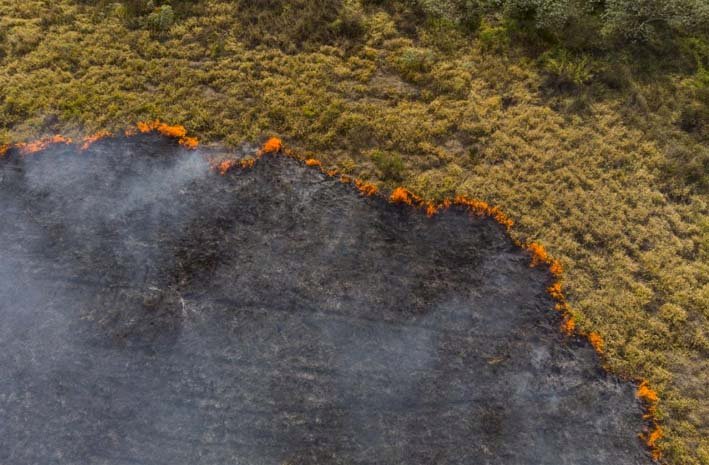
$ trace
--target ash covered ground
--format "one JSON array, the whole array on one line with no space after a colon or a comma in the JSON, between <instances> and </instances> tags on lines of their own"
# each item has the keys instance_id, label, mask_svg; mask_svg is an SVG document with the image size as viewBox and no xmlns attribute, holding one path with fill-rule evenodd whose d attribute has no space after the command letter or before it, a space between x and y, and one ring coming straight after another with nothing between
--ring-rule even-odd
<instances>
[{"instance_id":1,"label":"ash covered ground","mask_svg":"<svg viewBox=\"0 0 709 465\"><path fill-rule=\"evenodd\" d=\"M99 141L84 153L60 144L26 158L12 152L0 161L0 418L0 464L237 464L242 465L383 464L539 465L546 464L651 464L637 435L644 425L632 386L603 373L593 349L585 342L564 337L546 290L550 277L544 270L529 268L529 258L509 241L500 225L454 209L432 218L378 198L364 198L353 188L285 157L266 156L250 171L213 174L202 156L155 135Z\"/></svg>"}]
</instances>

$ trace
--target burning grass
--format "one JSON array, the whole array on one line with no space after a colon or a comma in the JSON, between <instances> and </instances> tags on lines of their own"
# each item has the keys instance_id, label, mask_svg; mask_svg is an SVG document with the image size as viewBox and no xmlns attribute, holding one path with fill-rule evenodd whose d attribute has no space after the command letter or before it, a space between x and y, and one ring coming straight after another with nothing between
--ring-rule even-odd
<instances>
[{"instance_id":1,"label":"burning grass","mask_svg":"<svg viewBox=\"0 0 709 465\"><path fill-rule=\"evenodd\" d=\"M102 130L94 134L88 136L84 138L81 146L81 150L88 150L92 144L102 139L113 136L111 132L106 130Z\"/></svg>"},{"instance_id":2,"label":"burning grass","mask_svg":"<svg viewBox=\"0 0 709 465\"><path fill-rule=\"evenodd\" d=\"M188 137L186 129L182 126L172 126L156 120L151 122L138 122L135 127L129 127L123 133L127 137L135 136L138 132L142 133L157 132L167 137L175 139L185 148L193 150L198 146L198 140L193 137ZM21 156L25 156L42 151L54 144L75 145L74 139L59 134L33 141L11 144L7 144L0 146L0 156L3 156L13 148L17 150ZM86 151L95 143L105 138L116 137L113 133L107 130L101 130L93 134L84 137L80 139L81 144L76 147L80 151Z\"/></svg>"},{"instance_id":3,"label":"burning grass","mask_svg":"<svg viewBox=\"0 0 709 465\"><path fill-rule=\"evenodd\" d=\"M275 153L281 151L283 146L282 142L279 138L275 137L271 137L263 144L262 149L262 153Z\"/></svg>"},{"instance_id":4,"label":"burning grass","mask_svg":"<svg viewBox=\"0 0 709 465\"><path fill-rule=\"evenodd\" d=\"M657 405L659 401L659 397L656 391L649 387L647 380L641 380L636 391L636 395L643 403L646 409L645 419L649 422L648 430L639 436L646 444L651 451L654 459L659 460L662 454L660 450L657 446L658 441L663 438L664 434L663 430L657 420L656 415Z\"/></svg>"},{"instance_id":5,"label":"burning grass","mask_svg":"<svg viewBox=\"0 0 709 465\"><path fill-rule=\"evenodd\" d=\"M142 133L157 132L167 137L177 139L180 144L181 145L189 149L195 149L198 145L198 141L196 138L187 136L187 131L185 127L181 125L171 125L164 123L159 120L152 120L154 121L140 122L136 124L137 129Z\"/></svg>"},{"instance_id":6,"label":"burning grass","mask_svg":"<svg viewBox=\"0 0 709 465\"><path fill-rule=\"evenodd\" d=\"M14 145L19 151L21 155L29 155L41 151L54 144L64 144L68 145L73 143L73 139L58 135L53 136L35 141L20 143Z\"/></svg>"}]
</instances>

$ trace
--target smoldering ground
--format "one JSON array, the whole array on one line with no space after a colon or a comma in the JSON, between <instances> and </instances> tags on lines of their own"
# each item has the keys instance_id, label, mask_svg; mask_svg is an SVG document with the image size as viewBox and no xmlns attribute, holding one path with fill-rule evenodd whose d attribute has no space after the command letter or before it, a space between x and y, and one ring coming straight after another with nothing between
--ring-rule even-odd
<instances>
[{"instance_id":1,"label":"smoldering ground","mask_svg":"<svg viewBox=\"0 0 709 465\"><path fill-rule=\"evenodd\" d=\"M641 410L631 387L603 373L589 344L562 336L546 288L550 277L543 270L529 268L529 258L509 241L499 224L454 209L431 218L379 198L364 198L353 188L285 157L266 156L251 171L213 174L202 156L154 135L102 140L83 153L63 144L26 157L11 152L0 163L0 241L0 464L507 464L643 464L651 462L636 434L642 429Z\"/></svg>"}]
</instances>

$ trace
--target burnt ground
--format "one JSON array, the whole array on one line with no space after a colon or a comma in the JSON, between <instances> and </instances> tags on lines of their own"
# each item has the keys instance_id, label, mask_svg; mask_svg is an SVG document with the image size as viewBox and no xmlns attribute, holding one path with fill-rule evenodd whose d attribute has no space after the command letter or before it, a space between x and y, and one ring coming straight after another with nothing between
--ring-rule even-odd
<instances>
[{"instance_id":1,"label":"burnt ground","mask_svg":"<svg viewBox=\"0 0 709 465\"><path fill-rule=\"evenodd\" d=\"M204 158L156 135L100 141L85 153L60 145L24 158L13 152L0 161L0 374L0 464L246 464L407 464L524 465L561 464L647 464L651 462L636 434L642 429L641 411L632 386L603 373L593 349L584 341L564 337L546 289L550 278L545 270L530 268L528 256L512 244L499 224L454 209L432 218L378 198L362 198L355 189L285 157L267 156L252 170L220 176L210 172Z\"/></svg>"}]
</instances>

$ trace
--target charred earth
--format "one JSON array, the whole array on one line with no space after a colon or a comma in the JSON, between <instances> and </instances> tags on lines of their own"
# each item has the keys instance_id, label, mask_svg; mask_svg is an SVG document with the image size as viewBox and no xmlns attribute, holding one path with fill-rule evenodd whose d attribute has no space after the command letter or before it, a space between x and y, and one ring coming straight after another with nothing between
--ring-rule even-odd
<instances>
[{"instance_id":1,"label":"charred earth","mask_svg":"<svg viewBox=\"0 0 709 465\"><path fill-rule=\"evenodd\" d=\"M632 465L652 462L637 435L644 425L633 387L605 373L588 342L564 336L546 288L551 276L542 268L530 268L527 253L513 245L500 225L454 207L431 218L406 205L393 205L379 197L364 197L353 187L280 155L265 156L252 169L217 175L199 151L188 151L172 140L154 135L101 140L82 153L71 145L59 144L25 157L13 149L0 160L0 374L0 464L291 464Z\"/></svg>"}]
</instances>

